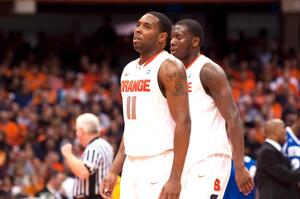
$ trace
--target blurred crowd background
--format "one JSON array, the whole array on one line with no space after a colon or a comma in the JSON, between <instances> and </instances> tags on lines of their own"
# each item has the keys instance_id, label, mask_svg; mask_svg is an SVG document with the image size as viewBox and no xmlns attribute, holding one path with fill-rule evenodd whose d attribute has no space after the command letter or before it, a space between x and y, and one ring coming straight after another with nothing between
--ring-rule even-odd
<instances>
[{"instance_id":1,"label":"blurred crowd background","mask_svg":"<svg viewBox=\"0 0 300 199\"><path fill-rule=\"evenodd\" d=\"M286 112L295 111L300 108L300 54L299 50L300 40L300 24L299 20L286 28L286 20L293 20L295 15L300 19L300 11L291 15L282 11L282 2L274 0L263 0L257 3L225 3L221 1L212 5L195 1L186 5L182 4L166 5L162 2L155 4L123 4L91 3L87 4L65 3L67 2L52 4L50 0L45 3L36 3L34 13L5 13L0 16L0 198L34 196L50 183L59 189L63 187L68 196L72 177L60 154L60 145L66 141L74 142L76 152L79 156L82 150L75 138L74 120L80 113L91 112L98 116L103 126L101 133L113 146L117 151L123 131L123 122L119 78L125 64L138 56L132 48L131 31L141 14L151 10L163 11L175 22L179 18L193 16L201 22L205 31L205 40L201 52L214 60L224 68L232 86L232 91L245 125L245 134L246 154L254 158L257 150L264 141L263 125L266 120L273 118L282 118ZM80 22L85 25L64 29L63 23L73 20L73 18L66 20L66 16L74 16L74 14L83 16ZM294 27L298 38L291 38L287 32ZM120 15L110 13L109 9L118 10ZM57 21L57 15L62 16L62 22ZM8 6L10 1L4 1L3 7ZM35 24L45 28L36 30ZM233 19L235 16L242 16L239 20ZM55 22L60 29L55 30ZM51 16L56 16L55 20L51 20ZM39 8L42 14L38 14Z\"/></svg>"}]
</instances>

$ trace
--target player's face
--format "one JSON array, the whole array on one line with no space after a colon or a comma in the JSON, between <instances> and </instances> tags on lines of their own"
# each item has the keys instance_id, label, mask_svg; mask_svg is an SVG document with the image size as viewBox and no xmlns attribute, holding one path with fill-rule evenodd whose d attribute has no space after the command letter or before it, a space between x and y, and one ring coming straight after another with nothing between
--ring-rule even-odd
<instances>
[{"instance_id":1,"label":"player's face","mask_svg":"<svg viewBox=\"0 0 300 199\"><path fill-rule=\"evenodd\" d=\"M297 123L297 114L293 113L289 113L286 117L286 118L285 122L287 126L292 126L296 121ZM299 120L300 122L300 119L298 119Z\"/></svg>"},{"instance_id":2,"label":"player's face","mask_svg":"<svg viewBox=\"0 0 300 199\"><path fill-rule=\"evenodd\" d=\"M158 43L160 33L159 32L159 19L153 15L149 14L145 15L139 19L136 25L136 29L134 31L133 42L133 46L136 51L140 53L144 53L148 51L152 51L152 50Z\"/></svg>"},{"instance_id":3,"label":"player's face","mask_svg":"<svg viewBox=\"0 0 300 199\"><path fill-rule=\"evenodd\" d=\"M191 52L192 50L192 36L188 31L187 27L184 25L175 25L172 30L171 39L170 52L176 57L181 60L186 59Z\"/></svg>"}]
</instances>

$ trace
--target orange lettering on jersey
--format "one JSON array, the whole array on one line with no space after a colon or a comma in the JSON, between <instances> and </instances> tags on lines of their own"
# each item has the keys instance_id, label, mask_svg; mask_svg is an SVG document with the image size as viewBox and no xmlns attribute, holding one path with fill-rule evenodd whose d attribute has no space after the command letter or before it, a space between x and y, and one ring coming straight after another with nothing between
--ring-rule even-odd
<instances>
[{"instance_id":1,"label":"orange lettering on jersey","mask_svg":"<svg viewBox=\"0 0 300 199\"><path fill-rule=\"evenodd\" d=\"M148 79L149 80L144 80L144 84L143 91L145 92L149 92L150 91L149 84L150 84L150 80Z\"/></svg>"},{"instance_id":2,"label":"orange lettering on jersey","mask_svg":"<svg viewBox=\"0 0 300 199\"><path fill-rule=\"evenodd\" d=\"M134 81L129 81L128 87L126 91L128 92L132 92L133 88L133 85Z\"/></svg>"},{"instance_id":3,"label":"orange lettering on jersey","mask_svg":"<svg viewBox=\"0 0 300 199\"><path fill-rule=\"evenodd\" d=\"M121 83L121 92L150 92L150 80L148 79L144 80L123 80Z\"/></svg>"},{"instance_id":4,"label":"orange lettering on jersey","mask_svg":"<svg viewBox=\"0 0 300 199\"><path fill-rule=\"evenodd\" d=\"M140 80L136 81L134 81L133 84L133 91L131 92L135 92L138 91L138 87L140 83Z\"/></svg>"},{"instance_id":5,"label":"orange lettering on jersey","mask_svg":"<svg viewBox=\"0 0 300 199\"><path fill-rule=\"evenodd\" d=\"M188 92L192 92L192 82L188 82Z\"/></svg>"},{"instance_id":6,"label":"orange lettering on jersey","mask_svg":"<svg viewBox=\"0 0 300 199\"><path fill-rule=\"evenodd\" d=\"M143 91L143 80L139 80L138 90L136 91L141 92Z\"/></svg>"},{"instance_id":7,"label":"orange lettering on jersey","mask_svg":"<svg viewBox=\"0 0 300 199\"><path fill-rule=\"evenodd\" d=\"M121 82L121 92L125 92L126 89L127 91L127 86L129 81L127 80L125 80Z\"/></svg>"}]
</instances>

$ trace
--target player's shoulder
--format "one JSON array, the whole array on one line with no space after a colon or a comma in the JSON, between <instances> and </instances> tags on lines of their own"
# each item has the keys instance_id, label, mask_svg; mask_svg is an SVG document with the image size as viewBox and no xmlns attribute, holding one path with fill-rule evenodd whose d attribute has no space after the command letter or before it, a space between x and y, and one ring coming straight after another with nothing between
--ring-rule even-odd
<instances>
[{"instance_id":1,"label":"player's shoulder","mask_svg":"<svg viewBox=\"0 0 300 199\"><path fill-rule=\"evenodd\" d=\"M207 57L206 57L202 59L200 58L199 62L203 65L202 71L207 72L215 72L223 74L225 73L222 67L214 61Z\"/></svg>"},{"instance_id":2,"label":"player's shoulder","mask_svg":"<svg viewBox=\"0 0 300 199\"><path fill-rule=\"evenodd\" d=\"M215 63L214 61L205 55L204 54L200 54L197 60L198 62L202 62L207 63L207 62L212 63L210 62Z\"/></svg>"},{"instance_id":3,"label":"player's shoulder","mask_svg":"<svg viewBox=\"0 0 300 199\"><path fill-rule=\"evenodd\" d=\"M207 58L206 61L204 60L200 62L200 64L202 67L200 69L200 78L203 85L207 85L208 87L220 85L227 85L223 83L227 81L227 77L225 72L222 67L215 62Z\"/></svg>"},{"instance_id":4,"label":"player's shoulder","mask_svg":"<svg viewBox=\"0 0 300 199\"><path fill-rule=\"evenodd\" d=\"M225 72L221 66L214 61L208 57L202 54L197 58L191 67L196 66L196 67L200 67L202 75L225 75Z\"/></svg>"},{"instance_id":5,"label":"player's shoulder","mask_svg":"<svg viewBox=\"0 0 300 199\"><path fill-rule=\"evenodd\" d=\"M125 66L123 69L121 77L121 79L123 78L124 74L129 73L133 71L134 71L138 64L139 58L131 61L126 65Z\"/></svg>"},{"instance_id":6,"label":"player's shoulder","mask_svg":"<svg viewBox=\"0 0 300 199\"><path fill-rule=\"evenodd\" d=\"M203 54L199 54L199 55L195 61L194 60L195 65L202 65L209 64L218 66L218 64L210 58Z\"/></svg>"},{"instance_id":7,"label":"player's shoulder","mask_svg":"<svg viewBox=\"0 0 300 199\"><path fill-rule=\"evenodd\" d=\"M161 66L168 67L168 68L171 67L182 69L186 70L185 69L184 64L177 58L171 54L167 53L169 54L166 54L165 60L162 62Z\"/></svg>"}]
</instances>

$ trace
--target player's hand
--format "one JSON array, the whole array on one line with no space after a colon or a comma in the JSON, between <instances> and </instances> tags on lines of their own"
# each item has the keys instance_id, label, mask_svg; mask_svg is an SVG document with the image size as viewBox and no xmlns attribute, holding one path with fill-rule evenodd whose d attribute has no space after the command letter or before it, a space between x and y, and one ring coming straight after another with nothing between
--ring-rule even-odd
<instances>
[{"instance_id":1,"label":"player's hand","mask_svg":"<svg viewBox=\"0 0 300 199\"><path fill-rule=\"evenodd\" d=\"M72 153L72 147L71 143L67 143L61 146L61 152L63 156L67 156Z\"/></svg>"},{"instance_id":2,"label":"player's hand","mask_svg":"<svg viewBox=\"0 0 300 199\"><path fill-rule=\"evenodd\" d=\"M163 187L159 196L159 199L179 199L181 188L180 180L169 179L165 184Z\"/></svg>"},{"instance_id":3,"label":"player's hand","mask_svg":"<svg viewBox=\"0 0 300 199\"><path fill-rule=\"evenodd\" d=\"M241 167L243 168L235 169L235 179L238 187L240 191L241 192L245 195L247 195L252 191L254 187L254 183L253 180L250 175L249 171L244 167Z\"/></svg>"},{"instance_id":4,"label":"player's hand","mask_svg":"<svg viewBox=\"0 0 300 199\"><path fill-rule=\"evenodd\" d=\"M103 180L100 185L100 192L101 196L105 199L111 199L112 197L112 195L113 191L118 179L118 175L114 174L110 172L109 172Z\"/></svg>"}]
</instances>

